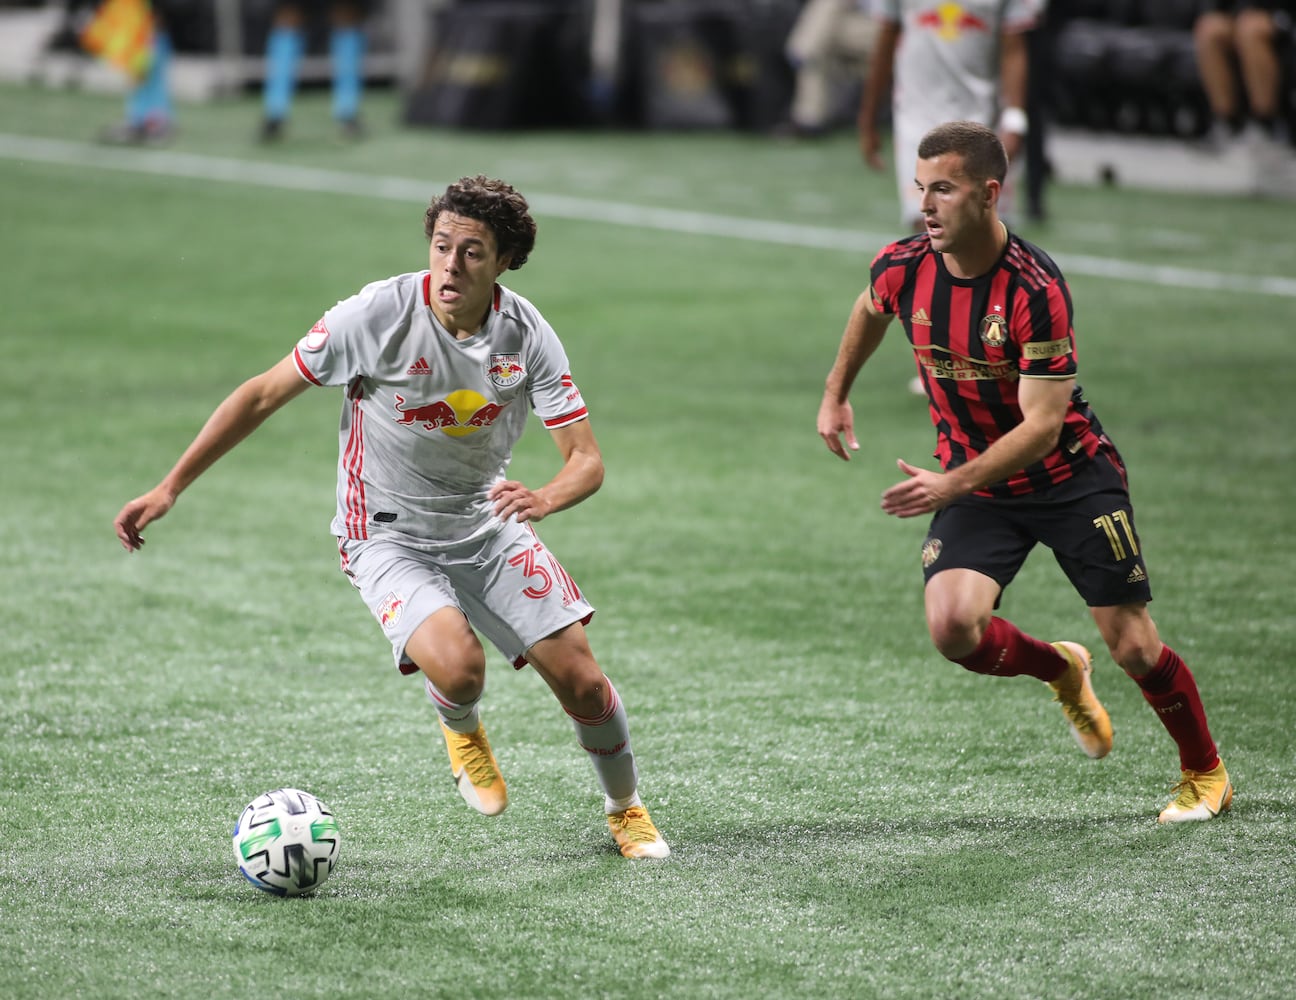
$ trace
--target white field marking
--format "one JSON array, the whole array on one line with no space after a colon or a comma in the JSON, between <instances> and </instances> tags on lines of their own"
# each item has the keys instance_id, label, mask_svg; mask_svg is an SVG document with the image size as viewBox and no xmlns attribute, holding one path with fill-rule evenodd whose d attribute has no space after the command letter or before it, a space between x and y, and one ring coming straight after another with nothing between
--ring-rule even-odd
<instances>
[{"instance_id":1,"label":"white field marking","mask_svg":"<svg viewBox=\"0 0 1296 1000\"><path fill-rule=\"evenodd\" d=\"M114 149L91 144L0 133L0 157L13 160L258 186L294 191L337 194L402 201L423 201L444 185L432 182L157 150ZM693 211L658 208L565 195L541 193L527 196L536 213L573 220L854 253L871 256L896 235L734 217ZM1296 279L1264 275L1237 275L1160 265L1148 265L1092 255L1056 255L1055 259L1067 274L1161 286L1296 298Z\"/></svg>"},{"instance_id":2,"label":"white field marking","mask_svg":"<svg viewBox=\"0 0 1296 1000\"><path fill-rule=\"evenodd\" d=\"M1210 242L1205 235L1177 229L1143 228L1134 236L1140 243L1160 249L1179 250L1189 246L1197 250ZM1110 222L1091 222L1068 219L1063 223L1059 221L1068 237L1094 243L1108 244L1129 237L1123 235L1120 227Z\"/></svg>"}]
</instances>

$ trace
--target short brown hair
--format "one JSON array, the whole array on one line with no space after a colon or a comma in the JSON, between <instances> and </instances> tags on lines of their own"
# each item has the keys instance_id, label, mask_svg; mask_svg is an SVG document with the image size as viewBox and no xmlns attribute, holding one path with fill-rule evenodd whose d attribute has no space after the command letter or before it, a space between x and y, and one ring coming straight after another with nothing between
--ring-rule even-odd
<instances>
[{"instance_id":1,"label":"short brown hair","mask_svg":"<svg viewBox=\"0 0 1296 1000\"><path fill-rule=\"evenodd\" d=\"M425 213L424 226L426 238L432 239L439 215L444 212L479 221L491 230L496 240L498 254L510 260L509 269L514 270L523 266L535 244L537 227L525 198L505 181L478 176L462 178L448 187L444 193L433 198Z\"/></svg>"},{"instance_id":2,"label":"short brown hair","mask_svg":"<svg viewBox=\"0 0 1296 1000\"><path fill-rule=\"evenodd\" d=\"M995 131L985 125L971 121L951 121L933 128L920 141L917 153L919 159L929 159L946 154L959 155L963 161L963 170L971 178L981 181L993 179L1003 183L1008 169L1008 159L1004 148Z\"/></svg>"}]
</instances>

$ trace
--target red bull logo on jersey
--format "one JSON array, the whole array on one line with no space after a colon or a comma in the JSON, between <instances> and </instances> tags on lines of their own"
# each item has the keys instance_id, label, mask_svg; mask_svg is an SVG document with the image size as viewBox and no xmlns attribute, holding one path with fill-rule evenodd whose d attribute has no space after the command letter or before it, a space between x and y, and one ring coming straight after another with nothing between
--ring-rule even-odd
<instances>
[{"instance_id":1,"label":"red bull logo on jersey","mask_svg":"<svg viewBox=\"0 0 1296 1000\"><path fill-rule=\"evenodd\" d=\"M376 616L382 627L386 630L394 628L400 620L404 607L404 598L394 592L389 592L383 599L376 612Z\"/></svg>"},{"instance_id":2,"label":"red bull logo on jersey","mask_svg":"<svg viewBox=\"0 0 1296 1000\"><path fill-rule=\"evenodd\" d=\"M953 39L966 32L989 32L990 26L984 19L970 12L961 4L954 2L942 2L932 9L920 13L916 20L917 25L925 29L935 31L944 39Z\"/></svg>"},{"instance_id":3,"label":"red bull logo on jersey","mask_svg":"<svg viewBox=\"0 0 1296 1000\"><path fill-rule=\"evenodd\" d=\"M509 404L492 403L476 391L464 389L450 393L445 399L429 403L412 405L400 394L395 395L395 409L398 415L397 422L403 425L417 425L426 430L439 430L448 436L457 437L469 435L491 425Z\"/></svg>"},{"instance_id":4,"label":"red bull logo on jersey","mask_svg":"<svg viewBox=\"0 0 1296 1000\"><path fill-rule=\"evenodd\" d=\"M488 377L495 385L505 388L513 386L524 377L525 372L520 363L520 354L491 354L485 370Z\"/></svg>"}]
</instances>

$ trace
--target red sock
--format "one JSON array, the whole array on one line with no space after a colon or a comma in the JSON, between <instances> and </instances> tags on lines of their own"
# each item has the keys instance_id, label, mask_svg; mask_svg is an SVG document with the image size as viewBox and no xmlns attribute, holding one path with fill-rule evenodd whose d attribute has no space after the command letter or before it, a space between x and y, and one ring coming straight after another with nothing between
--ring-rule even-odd
<instances>
[{"instance_id":1,"label":"red sock","mask_svg":"<svg viewBox=\"0 0 1296 1000\"><path fill-rule=\"evenodd\" d=\"M1210 734L1204 710L1194 677L1184 661L1169 646L1164 646L1156 667L1142 678L1135 678L1145 700L1156 712L1158 717L1178 746L1182 770L1209 771L1218 765L1219 759L1216 746Z\"/></svg>"},{"instance_id":2,"label":"red sock","mask_svg":"<svg viewBox=\"0 0 1296 1000\"><path fill-rule=\"evenodd\" d=\"M1056 680L1066 668L1066 662L1052 646L1028 635L1006 620L993 616L979 644L970 655L952 660L970 671L982 674L1001 676L1029 675L1046 682Z\"/></svg>"}]
</instances>

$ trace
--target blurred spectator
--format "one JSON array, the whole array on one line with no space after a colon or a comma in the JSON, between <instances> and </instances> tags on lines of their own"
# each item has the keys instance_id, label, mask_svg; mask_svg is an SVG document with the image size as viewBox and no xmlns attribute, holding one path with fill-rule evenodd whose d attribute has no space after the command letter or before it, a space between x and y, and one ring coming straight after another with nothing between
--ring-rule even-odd
<instances>
[{"instance_id":1,"label":"blurred spectator","mask_svg":"<svg viewBox=\"0 0 1296 1000\"><path fill-rule=\"evenodd\" d=\"M1296 0L1206 0L1207 5L1193 26L1200 75L1214 119L1206 144L1218 153L1240 145L1249 174L1249 190L1258 195L1296 196L1296 159L1282 114L1282 69L1278 52L1280 31L1290 31Z\"/></svg>"},{"instance_id":2,"label":"blurred spectator","mask_svg":"<svg viewBox=\"0 0 1296 1000\"><path fill-rule=\"evenodd\" d=\"M858 85L875 44L877 25L869 13L870 0L806 0L785 43L785 53L795 72L795 84L788 122L783 130L795 136L816 136L828 131L836 122L839 96L843 81L848 79Z\"/></svg>"},{"instance_id":3,"label":"blurred spectator","mask_svg":"<svg viewBox=\"0 0 1296 1000\"><path fill-rule=\"evenodd\" d=\"M1047 157L1046 144L1046 131L1052 111L1050 96L1053 82L1052 69L1056 51L1056 24L1058 19L1051 6L1044 0L1040 5L1036 25L1027 35L1028 63L1027 95L1025 108L1029 124L1025 138L1023 157L1024 161L1026 214L1032 221L1043 221L1047 216L1045 191L1052 174L1052 166Z\"/></svg>"},{"instance_id":4,"label":"blurred spectator","mask_svg":"<svg viewBox=\"0 0 1296 1000\"><path fill-rule=\"evenodd\" d=\"M79 34L81 45L89 52L123 70L131 79L123 120L100 131L98 138L102 142L119 145L157 144L169 140L174 130L174 113L169 80L172 46L167 26L167 3L163 0L103 0ZM76 17L76 6L69 5L69 18Z\"/></svg>"},{"instance_id":5,"label":"blurred spectator","mask_svg":"<svg viewBox=\"0 0 1296 1000\"><path fill-rule=\"evenodd\" d=\"M1249 123L1266 138L1281 139L1280 113L1282 73L1278 52L1279 22L1283 21L1289 28L1296 0L1203 0L1205 8L1194 23L1194 39L1200 76L1214 120L1211 132L1212 143L1220 147L1240 136Z\"/></svg>"},{"instance_id":6,"label":"blurred spectator","mask_svg":"<svg viewBox=\"0 0 1296 1000\"><path fill-rule=\"evenodd\" d=\"M365 47L364 21L368 13L368 0L286 0L277 7L267 40L263 94L263 117L259 134L262 141L273 142L281 138L290 113L297 82L299 65L305 49L305 30L308 17L327 11L330 19L330 55L332 66L332 114L344 138L359 138L363 133L359 112L363 85L362 67Z\"/></svg>"},{"instance_id":7,"label":"blurred spectator","mask_svg":"<svg viewBox=\"0 0 1296 1000\"><path fill-rule=\"evenodd\" d=\"M1027 110L1028 54L1026 38L1043 7L1043 0L873 0L873 9L880 22L878 36L859 111L860 149L870 168L883 169L879 123L883 102L890 92L894 160L903 224L917 231L924 227L920 199L913 180L918 142L928 130L948 120L970 120L996 127L1013 166L1000 199L1000 214L1011 221L1019 155L1028 126Z\"/></svg>"}]
</instances>

